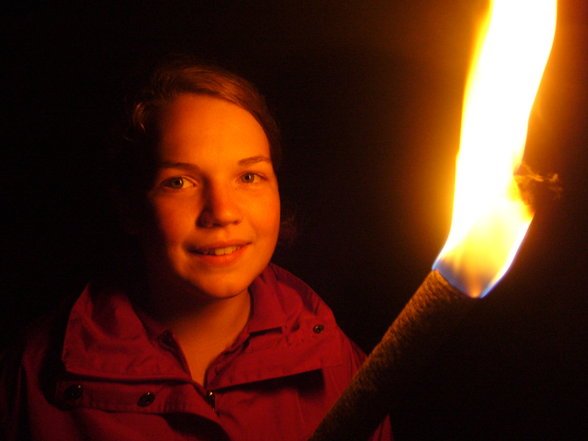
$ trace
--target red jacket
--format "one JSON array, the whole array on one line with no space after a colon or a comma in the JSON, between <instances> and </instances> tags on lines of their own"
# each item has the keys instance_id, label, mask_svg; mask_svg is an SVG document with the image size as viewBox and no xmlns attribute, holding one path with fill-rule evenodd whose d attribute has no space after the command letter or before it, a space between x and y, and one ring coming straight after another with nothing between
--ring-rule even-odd
<instances>
[{"instance_id":1,"label":"red jacket","mask_svg":"<svg viewBox=\"0 0 588 441\"><path fill-rule=\"evenodd\" d=\"M30 335L20 361L4 371L4 384L0 390L0 424L8 440L91 440L95 441L132 440L170 441L175 440L248 440L255 441L304 440L310 435L352 377L364 358L363 354L339 329L330 310L307 285L283 269L271 264L251 285L252 313L246 326L233 345L221 354L208 369L204 387L192 381L182 353L172 334L137 313L126 295L120 291L96 292L90 287L85 290L71 309L65 330L56 318ZM392 438L387 420L378 430L373 439L388 440Z\"/></svg>"}]
</instances>

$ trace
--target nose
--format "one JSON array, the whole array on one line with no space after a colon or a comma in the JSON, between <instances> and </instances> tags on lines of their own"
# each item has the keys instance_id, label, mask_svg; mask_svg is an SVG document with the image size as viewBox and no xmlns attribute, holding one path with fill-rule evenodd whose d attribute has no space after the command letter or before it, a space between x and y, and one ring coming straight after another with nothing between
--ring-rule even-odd
<instances>
[{"instance_id":1,"label":"nose","mask_svg":"<svg viewBox=\"0 0 588 441\"><path fill-rule=\"evenodd\" d=\"M201 212L197 220L198 226L205 228L223 227L232 224L238 224L241 220L241 211L237 202L237 196L234 189L223 186L209 184L204 193L204 201Z\"/></svg>"}]
</instances>

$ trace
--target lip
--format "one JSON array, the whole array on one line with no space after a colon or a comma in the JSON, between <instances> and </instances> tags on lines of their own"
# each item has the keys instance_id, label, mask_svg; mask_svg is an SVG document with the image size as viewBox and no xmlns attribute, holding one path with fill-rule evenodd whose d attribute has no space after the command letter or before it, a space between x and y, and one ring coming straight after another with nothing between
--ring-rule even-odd
<instances>
[{"instance_id":1,"label":"lip","mask_svg":"<svg viewBox=\"0 0 588 441\"><path fill-rule=\"evenodd\" d=\"M236 242L219 242L196 246L191 246L186 249L192 257L206 264L217 266L223 266L230 265L238 261L245 252L251 243L238 241Z\"/></svg>"}]
</instances>

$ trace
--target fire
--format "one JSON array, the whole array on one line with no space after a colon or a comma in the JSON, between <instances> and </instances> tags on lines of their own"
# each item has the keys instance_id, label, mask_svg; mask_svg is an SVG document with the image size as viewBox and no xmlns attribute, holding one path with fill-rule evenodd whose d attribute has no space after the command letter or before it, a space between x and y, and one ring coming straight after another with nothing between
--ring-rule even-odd
<instances>
[{"instance_id":1,"label":"fire","mask_svg":"<svg viewBox=\"0 0 588 441\"><path fill-rule=\"evenodd\" d=\"M460 146L457 163L452 225L447 241L433 267L458 289L473 297L480 297L486 294L508 270L522 242L533 217L531 209L523 202L514 176L521 164L526 140L528 120L551 48L555 31L557 0L491 0L488 13L481 28L466 86Z\"/></svg>"}]
</instances>

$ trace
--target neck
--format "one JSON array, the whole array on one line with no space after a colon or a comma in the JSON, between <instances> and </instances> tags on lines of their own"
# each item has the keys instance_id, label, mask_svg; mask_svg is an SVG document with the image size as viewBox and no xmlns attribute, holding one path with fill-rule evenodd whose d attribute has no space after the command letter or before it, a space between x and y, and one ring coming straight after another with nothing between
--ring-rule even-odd
<instances>
[{"instance_id":1,"label":"neck","mask_svg":"<svg viewBox=\"0 0 588 441\"><path fill-rule=\"evenodd\" d=\"M173 293L168 289L152 286L147 297L142 304L148 314L164 326L171 330L180 338L190 336L196 337L200 334L204 334L208 340L218 334L222 335L238 328L237 332L241 331L248 319L250 311L250 297L248 289L231 297L221 298L206 298L195 293Z\"/></svg>"},{"instance_id":2,"label":"neck","mask_svg":"<svg viewBox=\"0 0 588 441\"><path fill-rule=\"evenodd\" d=\"M173 331L182 343L195 343L200 340L204 342L212 343L219 340L226 340L228 336L232 336L228 344L234 340L246 324L250 314L250 296L248 291L247 291L230 298L218 299L187 308L185 304L182 311L177 311L160 318L161 323Z\"/></svg>"},{"instance_id":3,"label":"neck","mask_svg":"<svg viewBox=\"0 0 588 441\"><path fill-rule=\"evenodd\" d=\"M233 343L245 326L249 318L251 306L250 293L246 290L234 296L226 298L205 299L197 295L172 295L169 291L150 289L148 298L143 301L143 309L153 318L174 333L181 347L193 377L199 383L204 384L206 370L209 365L219 354Z\"/></svg>"}]
</instances>

